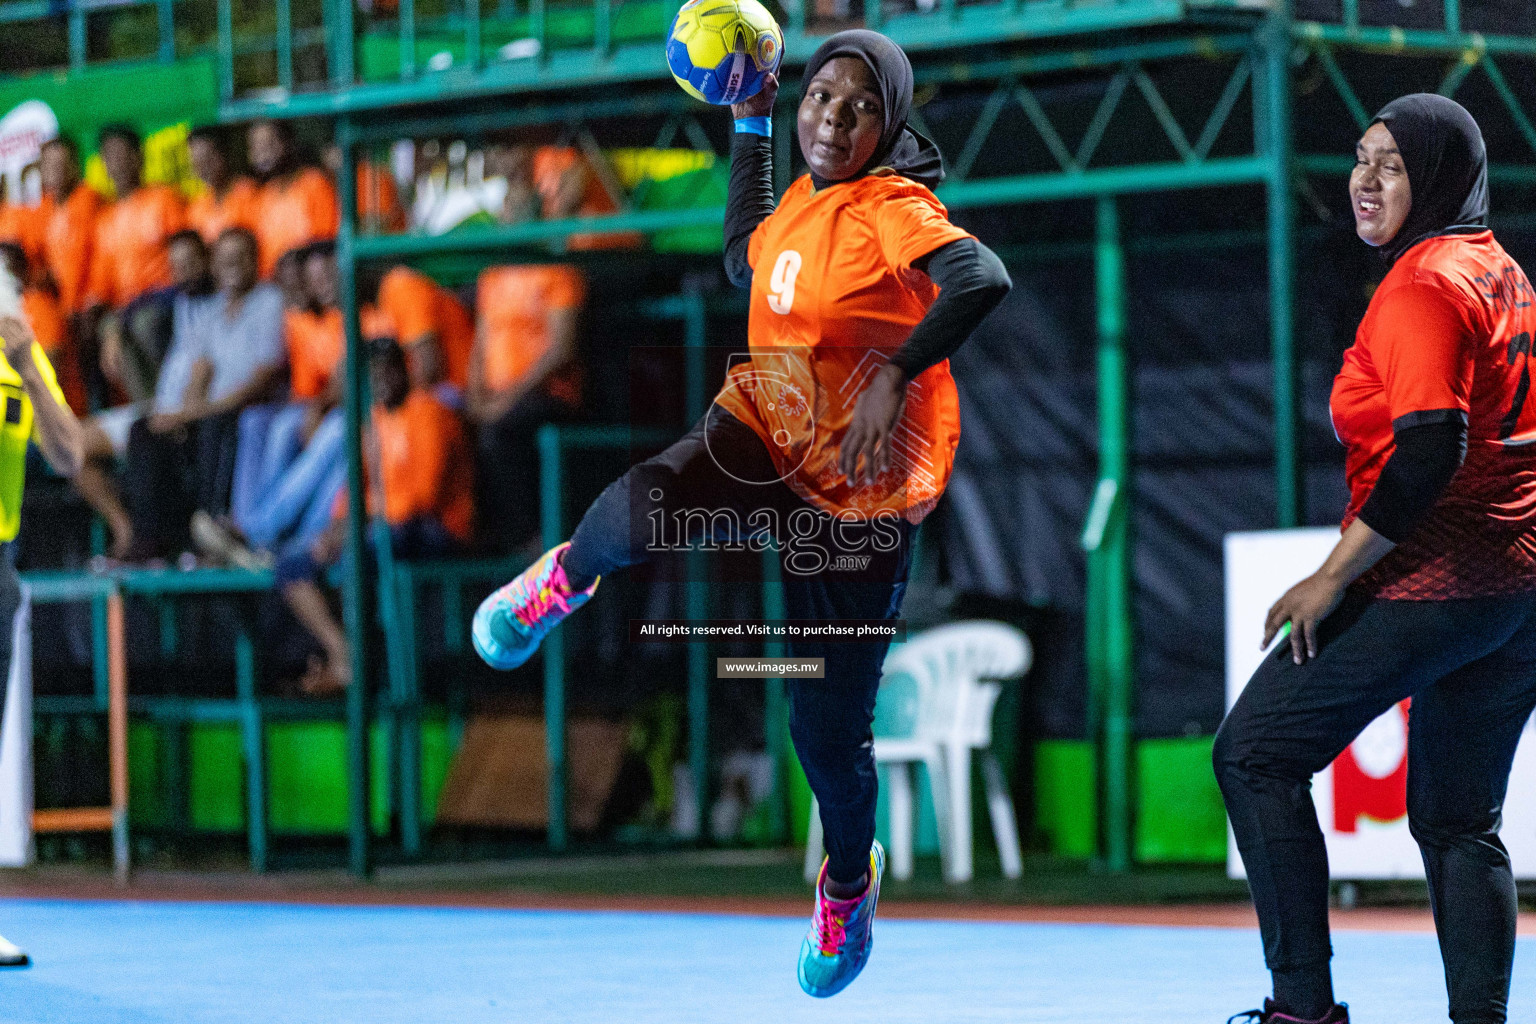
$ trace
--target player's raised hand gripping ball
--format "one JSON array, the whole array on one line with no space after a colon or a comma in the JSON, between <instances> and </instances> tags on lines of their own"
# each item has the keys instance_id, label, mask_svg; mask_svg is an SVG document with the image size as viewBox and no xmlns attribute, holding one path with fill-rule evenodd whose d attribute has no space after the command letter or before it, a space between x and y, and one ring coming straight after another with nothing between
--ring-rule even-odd
<instances>
[{"instance_id":1,"label":"player's raised hand gripping ball","mask_svg":"<svg viewBox=\"0 0 1536 1024\"><path fill-rule=\"evenodd\" d=\"M669 33L666 52L669 67L678 84L693 97L715 105L731 105L757 94L768 76L777 72L782 59L783 35L775 19L758 0L690 0L680 8Z\"/></svg>"}]
</instances>

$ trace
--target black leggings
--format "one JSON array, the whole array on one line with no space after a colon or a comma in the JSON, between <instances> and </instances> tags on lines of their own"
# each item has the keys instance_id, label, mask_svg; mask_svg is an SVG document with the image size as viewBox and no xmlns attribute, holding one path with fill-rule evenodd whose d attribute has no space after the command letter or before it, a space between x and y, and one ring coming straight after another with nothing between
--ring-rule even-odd
<instances>
[{"instance_id":1,"label":"black leggings","mask_svg":"<svg viewBox=\"0 0 1536 1024\"><path fill-rule=\"evenodd\" d=\"M1286 642L1265 658L1225 720L1215 740L1214 763L1258 913L1267 965L1280 978L1307 978L1326 988L1330 957L1327 854L1310 792L1310 777L1333 761L1372 720L1411 696L1408 747L1408 819L1423 858L1445 970L1451 1019L1459 1024L1500 1024L1506 1020L1518 904L1508 856L1498 836L1502 805L1516 746L1536 702L1536 593L1515 596L1437 601L1388 601L1349 596L1321 626L1318 656L1298 667Z\"/></svg>"},{"instance_id":2,"label":"black leggings","mask_svg":"<svg viewBox=\"0 0 1536 1024\"><path fill-rule=\"evenodd\" d=\"M868 525L840 526L834 535L832 518L808 505L780 481L762 440L749 428L716 405L687 435L656 457L637 465L603 491L576 528L563 563L570 578L579 582L657 557L656 517L673 523L684 509L700 513L685 519L687 540L697 548L739 537L732 526L776 521L788 619L892 619L899 615L910 563L912 526L899 518L877 529ZM875 829L876 774L872 750L872 717L887 643L820 641L789 642L790 657L824 659L825 679L787 679L792 740L820 808L829 860L828 873L835 881L854 882L865 872ZM834 571L822 558L844 552L870 555L869 563L854 571Z\"/></svg>"}]
</instances>

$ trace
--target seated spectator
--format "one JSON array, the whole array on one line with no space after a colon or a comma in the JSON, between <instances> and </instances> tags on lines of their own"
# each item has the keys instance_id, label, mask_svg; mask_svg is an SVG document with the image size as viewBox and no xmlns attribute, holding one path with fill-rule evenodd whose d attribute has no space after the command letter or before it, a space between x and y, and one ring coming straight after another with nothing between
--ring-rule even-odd
<instances>
[{"instance_id":1,"label":"seated spectator","mask_svg":"<svg viewBox=\"0 0 1536 1024\"><path fill-rule=\"evenodd\" d=\"M247 406L267 399L281 378L285 362L282 335L282 299L277 287L258 283L256 240L248 230L233 227L221 235L214 248L213 264L218 293L204 298L190 298L177 304L172 346L162 366L150 415L134 419L128 432L123 491L125 504L97 460L89 485L81 478L81 490L114 529L114 552L133 561L167 557L185 550L194 513L218 516L227 511L233 472L238 416Z\"/></svg>"},{"instance_id":2,"label":"seated spectator","mask_svg":"<svg viewBox=\"0 0 1536 1024\"><path fill-rule=\"evenodd\" d=\"M188 224L211 246L228 227L242 227L255 232L258 228L258 190L254 180L246 176L233 174L222 132L217 128L205 126L193 129L187 138L191 167L203 186L203 191L190 202L187 211Z\"/></svg>"},{"instance_id":3,"label":"seated spectator","mask_svg":"<svg viewBox=\"0 0 1536 1024\"><path fill-rule=\"evenodd\" d=\"M8 183L11 179L0 176L0 243L19 247L25 256L29 267L41 277L44 264L43 244L45 219L40 207L22 203L18 197L9 194ZM24 285L33 282L29 279L18 282Z\"/></svg>"},{"instance_id":4,"label":"seated spectator","mask_svg":"<svg viewBox=\"0 0 1536 1024\"><path fill-rule=\"evenodd\" d=\"M529 166L534 188L540 199L542 220L557 220L575 217L594 217L619 213L622 191L602 161L600 153L594 161L572 146L542 146L535 151ZM565 240L566 248L573 251L641 247L646 239L642 232L620 232L572 234Z\"/></svg>"},{"instance_id":5,"label":"seated spectator","mask_svg":"<svg viewBox=\"0 0 1536 1024\"><path fill-rule=\"evenodd\" d=\"M580 405L583 380L577 357L577 321L585 295L585 283L579 269L566 264L488 267L479 278L477 300L480 324L472 356L466 404L467 417L476 425L481 508L495 513L483 518L489 541L507 551L533 538L538 526L538 458L535 438L539 425L569 418Z\"/></svg>"},{"instance_id":6,"label":"seated spectator","mask_svg":"<svg viewBox=\"0 0 1536 1024\"><path fill-rule=\"evenodd\" d=\"M303 260L305 250L293 250L278 259L272 282L278 286L284 297L285 313L295 311L308 309L310 305L309 293L304 281Z\"/></svg>"},{"instance_id":7,"label":"seated spectator","mask_svg":"<svg viewBox=\"0 0 1536 1024\"><path fill-rule=\"evenodd\" d=\"M370 343L370 377L374 404L366 443L369 512L384 517L396 557L425 558L449 555L461 550L471 537L474 516L472 466L463 429L457 414L430 392L411 388L405 355L397 343L386 339ZM325 650L325 662L313 664L303 683L305 691L318 696L342 690L350 680L350 650L346 635L319 586L324 570L341 555L346 531L346 517L339 513L325 532L310 547L278 560L277 574L282 593L295 615Z\"/></svg>"},{"instance_id":8,"label":"seated spectator","mask_svg":"<svg viewBox=\"0 0 1536 1024\"><path fill-rule=\"evenodd\" d=\"M133 538L132 524L111 475L112 464L126 455L129 435L133 424L159 407L170 410L180 406L181 393L172 389L185 387L185 373L178 370L170 381L164 380L163 363L177 336L192 337L198 329L196 322L216 290L208 249L197 232L183 231L168 242L175 281L171 288L148 293L119 314L101 318L101 373L128 397L128 402L99 412L82 423L86 462L74 480L79 491L105 520L112 537L108 555L115 559L128 558ZM83 377L87 373L82 356L77 356Z\"/></svg>"},{"instance_id":9,"label":"seated spectator","mask_svg":"<svg viewBox=\"0 0 1536 1024\"><path fill-rule=\"evenodd\" d=\"M359 232L367 234L390 233L405 231L407 219L395 179L388 166L372 159L362 158L355 165L357 178L356 197L356 218ZM323 163L334 181L340 177L342 148L332 143L323 152Z\"/></svg>"},{"instance_id":10,"label":"seated spectator","mask_svg":"<svg viewBox=\"0 0 1536 1024\"><path fill-rule=\"evenodd\" d=\"M595 164L573 146L533 146L520 143L492 145L487 153L486 174L505 178L508 185L499 219L504 223L513 224L535 219L554 220L611 215L620 211L621 188L603 163ZM584 250L639 247L645 240L640 232L575 233L565 239L565 249Z\"/></svg>"},{"instance_id":11,"label":"seated spectator","mask_svg":"<svg viewBox=\"0 0 1536 1024\"><path fill-rule=\"evenodd\" d=\"M62 311L71 318L85 311L87 301L87 285L92 259L97 223L103 204L98 193L82 182L77 147L69 138L61 136L43 144L40 161L43 195L38 210L42 222L44 265L57 291Z\"/></svg>"},{"instance_id":12,"label":"seated spectator","mask_svg":"<svg viewBox=\"0 0 1536 1024\"><path fill-rule=\"evenodd\" d=\"M36 341L42 348L55 370L58 383L71 409L77 416L84 415L86 397L78 359L65 317L51 288L39 286L26 252L20 245L0 241L0 262L21 287L22 310Z\"/></svg>"},{"instance_id":13,"label":"seated spectator","mask_svg":"<svg viewBox=\"0 0 1536 1024\"><path fill-rule=\"evenodd\" d=\"M120 311L103 314L100 319L100 368L105 379L119 389L130 405L142 405L153 400L161 366L172 341L176 304L184 298L196 298L212 295L215 290L209 250L198 231L186 229L176 233L166 242L172 278L169 286L148 292L134 299Z\"/></svg>"},{"instance_id":14,"label":"seated spectator","mask_svg":"<svg viewBox=\"0 0 1536 1024\"><path fill-rule=\"evenodd\" d=\"M500 177L506 180L507 188L499 218L504 224L516 224L539 219L541 211L541 200L534 183L532 164L536 147L530 145L495 143L486 148L485 175L491 178Z\"/></svg>"},{"instance_id":15,"label":"seated spectator","mask_svg":"<svg viewBox=\"0 0 1536 1024\"><path fill-rule=\"evenodd\" d=\"M327 528L334 503L346 482L345 421L341 410L345 340L339 298L334 243L313 244L295 257L305 288L302 307L287 309L284 328L290 373L290 401L283 405L256 406L246 411L240 422L238 457L227 542L232 551L246 544L275 557L308 549Z\"/></svg>"},{"instance_id":16,"label":"seated spectator","mask_svg":"<svg viewBox=\"0 0 1536 1024\"><path fill-rule=\"evenodd\" d=\"M370 337L393 336L405 349L413 387L420 389L442 388L438 396L450 406L459 407L468 384L469 367L475 334L474 318L457 296L422 273L400 265L385 273L377 286L375 308L368 312L370 330L363 332Z\"/></svg>"},{"instance_id":17,"label":"seated spectator","mask_svg":"<svg viewBox=\"0 0 1536 1024\"><path fill-rule=\"evenodd\" d=\"M140 137L131 129L117 124L103 129L100 135L100 153L118 198L101 212L97 222L87 289L87 304L119 310L144 293L170 285L173 279L167 241L186 226L186 209L180 193L170 185L147 185L142 182L143 155Z\"/></svg>"},{"instance_id":18,"label":"seated spectator","mask_svg":"<svg viewBox=\"0 0 1536 1024\"><path fill-rule=\"evenodd\" d=\"M260 267L263 280L272 278L278 259L284 254L315 242L334 239L339 227L339 209L333 183L321 169L300 165L291 126L285 122L262 120L251 125L247 134L249 162L259 184L257 233L260 245Z\"/></svg>"}]
</instances>

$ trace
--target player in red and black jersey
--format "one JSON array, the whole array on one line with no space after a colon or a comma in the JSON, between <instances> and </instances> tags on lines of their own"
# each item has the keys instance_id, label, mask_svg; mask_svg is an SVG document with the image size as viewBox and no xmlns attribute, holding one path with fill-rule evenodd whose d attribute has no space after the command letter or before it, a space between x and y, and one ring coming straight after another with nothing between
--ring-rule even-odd
<instances>
[{"instance_id":1,"label":"player in red and black jersey","mask_svg":"<svg viewBox=\"0 0 1536 1024\"><path fill-rule=\"evenodd\" d=\"M1291 636L1259 668L1217 734L1214 762L1256 905L1275 994L1255 1016L1262 1022L1347 1022L1346 1008L1334 1004L1329 965L1327 854L1309 791L1310 777L1337 757L1367 724L1405 698L1413 698L1408 747L1408 822L1424 859L1447 978L1451 1018L1460 1024L1505 1022L1518 909L1509 858L1498 837L1501 808L1516 744L1536 702L1536 401L1531 401L1531 344L1536 332L1536 297L1526 276L1487 229L1486 150L1477 124L1466 110L1443 96L1416 93L1383 107L1359 143L1349 190L1359 236L1391 261L1333 387L1330 413L1346 449L1351 496L1340 541L1321 569L1289 590L1268 613L1265 645L1288 624Z\"/></svg>"}]
</instances>

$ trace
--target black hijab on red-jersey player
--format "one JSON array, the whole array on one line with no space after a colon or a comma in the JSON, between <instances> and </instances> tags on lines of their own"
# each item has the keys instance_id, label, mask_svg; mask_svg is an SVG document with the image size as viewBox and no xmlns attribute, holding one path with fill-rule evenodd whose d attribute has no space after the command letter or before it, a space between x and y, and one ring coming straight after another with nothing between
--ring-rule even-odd
<instances>
[{"instance_id":1,"label":"black hijab on red-jersey player","mask_svg":"<svg viewBox=\"0 0 1536 1024\"><path fill-rule=\"evenodd\" d=\"M1382 123L1392 135L1404 163L1410 184L1411 208L1406 220L1393 239L1379 250L1388 261L1394 261L1417 242L1437 235L1485 231L1489 212L1486 149L1478 124L1469 112L1453 100L1436 94L1420 93L1402 96L1383 107L1371 123Z\"/></svg>"},{"instance_id":2,"label":"black hijab on red-jersey player","mask_svg":"<svg viewBox=\"0 0 1536 1024\"><path fill-rule=\"evenodd\" d=\"M862 60L873 74L882 102L884 122L879 144L867 164L848 180L854 180L877 168L886 167L931 189L944 180L942 157L936 145L908 125L907 120L912 105L914 82L912 67L904 51L892 40L874 31L856 29L840 32L830 37L815 51L805 68L800 97L803 102L811 80L824 65L837 57L852 57ZM837 183L822 179L812 172L813 185L819 190Z\"/></svg>"}]
</instances>

